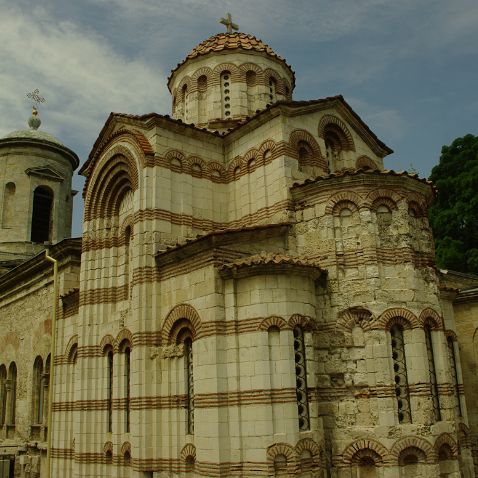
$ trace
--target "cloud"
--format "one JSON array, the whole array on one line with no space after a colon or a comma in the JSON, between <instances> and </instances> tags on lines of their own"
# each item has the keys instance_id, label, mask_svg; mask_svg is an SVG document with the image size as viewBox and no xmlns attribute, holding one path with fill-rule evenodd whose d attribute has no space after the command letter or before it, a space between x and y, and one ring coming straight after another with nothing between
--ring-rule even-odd
<instances>
[{"instance_id":1,"label":"cloud","mask_svg":"<svg viewBox=\"0 0 478 478\"><path fill-rule=\"evenodd\" d=\"M35 8L26 13L17 7L3 6L0 21L0 61L2 65L0 99L2 106L2 114L0 118L0 135L22 127L29 113L25 93L37 87L47 99L47 103L40 108L45 130L57 135L66 143L70 142L79 143L78 138L87 136L91 145L109 111L146 112L156 109L168 110L169 100L165 85L165 76L158 66L137 58L129 58L119 52L101 34L70 21L55 19L47 9Z\"/></svg>"}]
</instances>

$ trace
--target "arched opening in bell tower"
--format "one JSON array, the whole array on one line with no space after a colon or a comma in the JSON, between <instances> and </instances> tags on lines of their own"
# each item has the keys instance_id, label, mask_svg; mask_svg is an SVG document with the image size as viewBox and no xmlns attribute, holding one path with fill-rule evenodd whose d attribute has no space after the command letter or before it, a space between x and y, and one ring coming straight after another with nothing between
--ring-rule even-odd
<instances>
[{"instance_id":1,"label":"arched opening in bell tower","mask_svg":"<svg viewBox=\"0 0 478 478\"><path fill-rule=\"evenodd\" d=\"M45 186L39 186L34 190L32 211L31 232L31 241L39 243L45 242L51 240L51 225L52 219L53 197L54 199L53 191L49 188Z\"/></svg>"}]
</instances>

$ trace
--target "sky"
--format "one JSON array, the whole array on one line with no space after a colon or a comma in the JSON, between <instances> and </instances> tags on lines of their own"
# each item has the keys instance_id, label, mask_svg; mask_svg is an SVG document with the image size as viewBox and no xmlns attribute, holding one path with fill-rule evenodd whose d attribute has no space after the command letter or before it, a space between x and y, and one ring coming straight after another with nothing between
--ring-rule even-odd
<instances>
[{"instance_id":1,"label":"sky","mask_svg":"<svg viewBox=\"0 0 478 478\"><path fill-rule=\"evenodd\" d=\"M32 107L25 94L38 88L47 101L40 106L41 129L54 135L77 153L83 164L110 112L141 114L152 112L171 114L171 99L165 83L170 71L201 41L225 29L217 21L229 11L241 30L260 38L286 59L296 73L295 100L306 100L341 94L381 140L395 151L385 159L386 169L415 171L427 178L439 158L441 147L468 133L478 135L478 0L127 0L0 0L0 138L12 131L25 128ZM79 193L75 199L73 236L81 236L82 199ZM82 191L83 178L75 174L74 189Z\"/></svg>"}]
</instances>

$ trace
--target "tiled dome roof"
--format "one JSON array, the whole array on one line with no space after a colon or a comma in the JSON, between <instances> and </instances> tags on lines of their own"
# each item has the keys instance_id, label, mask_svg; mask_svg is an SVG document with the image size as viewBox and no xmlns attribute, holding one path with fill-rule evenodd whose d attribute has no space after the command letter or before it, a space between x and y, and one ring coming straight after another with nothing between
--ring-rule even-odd
<instances>
[{"instance_id":1,"label":"tiled dome roof","mask_svg":"<svg viewBox=\"0 0 478 478\"><path fill-rule=\"evenodd\" d=\"M252 35L238 32L233 33L219 33L205 40L198 45L187 55L185 59L172 70L168 82L169 83L174 74L187 60L191 59L214 52L219 52L227 50L231 50L240 49L248 51L252 51L263 52L271 56L284 63L287 68L293 73L292 67L286 63L285 59L275 53L272 48L259 39Z\"/></svg>"},{"instance_id":2,"label":"tiled dome roof","mask_svg":"<svg viewBox=\"0 0 478 478\"><path fill-rule=\"evenodd\" d=\"M194 58L200 55L203 55L213 51L215 52L238 48L248 50L262 51L281 60L284 59L280 57L266 44L252 35L241 33L219 33L202 42L191 51L187 56L188 59Z\"/></svg>"}]
</instances>

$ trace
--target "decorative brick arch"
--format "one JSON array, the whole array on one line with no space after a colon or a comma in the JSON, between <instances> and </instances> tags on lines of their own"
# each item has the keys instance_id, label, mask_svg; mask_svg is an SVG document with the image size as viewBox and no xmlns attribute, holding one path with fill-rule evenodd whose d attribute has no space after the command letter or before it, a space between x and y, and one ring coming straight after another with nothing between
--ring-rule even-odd
<instances>
[{"instance_id":1,"label":"decorative brick arch","mask_svg":"<svg viewBox=\"0 0 478 478\"><path fill-rule=\"evenodd\" d=\"M387 205L390 209L396 209L398 203L403 198L399 194L392 190L388 189L380 188L372 191L367 195L364 202L364 206L370 209L376 209L379 205L383 204Z\"/></svg>"},{"instance_id":2,"label":"decorative brick arch","mask_svg":"<svg viewBox=\"0 0 478 478\"><path fill-rule=\"evenodd\" d=\"M289 318L288 323L289 328L293 329L297 326L302 327L306 331L313 331L317 328L315 323L311 317L300 314L294 314Z\"/></svg>"},{"instance_id":3,"label":"decorative brick arch","mask_svg":"<svg viewBox=\"0 0 478 478\"><path fill-rule=\"evenodd\" d=\"M236 174L238 178L242 174L244 169L243 160L241 156L237 156L229 163L228 168L228 175L231 180L236 179ZM237 168L240 168L239 169L238 173L236 173Z\"/></svg>"},{"instance_id":4,"label":"decorative brick arch","mask_svg":"<svg viewBox=\"0 0 478 478\"><path fill-rule=\"evenodd\" d=\"M74 359L73 355L78 346L78 336L79 335L75 334L70 339L66 347L64 356L65 356L68 363L73 363Z\"/></svg>"},{"instance_id":5,"label":"decorative brick arch","mask_svg":"<svg viewBox=\"0 0 478 478\"><path fill-rule=\"evenodd\" d=\"M408 436L410 437L405 437L395 442L390 451L390 457L395 463L399 463L399 458L403 451L409 448L416 448L424 453L427 463L435 463L437 458L434 447L426 440L422 438L415 436Z\"/></svg>"},{"instance_id":6,"label":"decorative brick arch","mask_svg":"<svg viewBox=\"0 0 478 478\"><path fill-rule=\"evenodd\" d=\"M336 323L337 329L338 329L344 332L351 332L355 326L360 326L364 330L369 330L371 326L373 318L372 313L368 309L361 307L351 307L339 313L339 317Z\"/></svg>"},{"instance_id":7,"label":"decorative brick arch","mask_svg":"<svg viewBox=\"0 0 478 478\"><path fill-rule=\"evenodd\" d=\"M106 441L103 447L103 451L106 455L108 452L112 454L113 452L113 445L111 441Z\"/></svg>"},{"instance_id":8,"label":"decorative brick arch","mask_svg":"<svg viewBox=\"0 0 478 478\"><path fill-rule=\"evenodd\" d=\"M186 160L184 154L176 149L171 150L167 151L164 157L168 161L170 169L174 172L182 173L184 169L186 164Z\"/></svg>"},{"instance_id":9,"label":"decorative brick arch","mask_svg":"<svg viewBox=\"0 0 478 478\"><path fill-rule=\"evenodd\" d=\"M272 327L276 327L281 330L283 330L289 328L287 322L282 317L276 316L271 316L263 319L261 323L259 324L258 329L260 330L267 331Z\"/></svg>"},{"instance_id":10,"label":"decorative brick arch","mask_svg":"<svg viewBox=\"0 0 478 478\"><path fill-rule=\"evenodd\" d=\"M304 438L299 440L295 447L295 452L298 459L302 452L306 450L310 452L315 463L320 464L321 459L322 451L321 447L313 440L309 438Z\"/></svg>"},{"instance_id":11,"label":"decorative brick arch","mask_svg":"<svg viewBox=\"0 0 478 478\"><path fill-rule=\"evenodd\" d=\"M197 82L197 81L201 76L205 76L207 78L208 82L209 83L213 76L213 71L210 67L204 66L194 72L191 77L194 88L196 88Z\"/></svg>"},{"instance_id":12,"label":"decorative brick arch","mask_svg":"<svg viewBox=\"0 0 478 478\"><path fill-rule=\"evenodd\" d=\"M224 71L229 71L231 75L231 81L241 81L241 72L238 66L232 63L223 63L216 66L213 71L213 81L219 84L220 80L220 76Z\"/></svg>"},{"instance_id":13,"label":"decorative brick arch","mask_svg":"<svg viewBox=\"0 0 478 478\"><path fill-rule=\"evenodd\" d=\"M297 158L299 162L299 166L305 166L320 167L326 172L328 168L326 159L323 156L321 152L320 147L316 140L310 133L305 130L300 129L296 129L289 135L289 142L290 152L293 157ZM305 161L301 161L299 153L301 143L307 144L310 149L311 157Z\"/></svg>"},{"instance_id":14,"label":"decorative brick arch","mask_svg":"<svg viewBox=\"0 0 478 478\"><path fill-rule=\"evenodd\" d=\"M116 338L116 344L118 349L122 347L123 342L128 342L130 348L132 348L133 340L133 336L131 332L126 328L122 328L124 329L121 329Z\"/></svg>"},{"instance_id":15,"label":"decorative brick arch","mask_svg":"<svg viewBox=\"0 0 478 478\"><path fill-rule=\"evenodd\" d=\"M276 82L276 87L278 87L281 82L281 77L279 73L275 70L271 68L266 68L263 73L264 79L264 83L267 87L269 83L269 81L272 77Z\"/></svg>"},{"instance_id":16,"label":"decorative brick arch","mask_svg":"<svg viewBox=\"0 0 478 478\"><path fill-rule=\"evenodd\" d=\"M181 304L174 307L168 314L163 324L162 333L163 343L174 344L179 332L177 325L181 323L188 322L190 327L193 340L197 338L200 332L202 324L200 317L195 308L188 304Z\"/></svg>"},{"instance_id":17,"label":"decorative brick arch","mask_svg":"<svg viewBox=\"0 0 478 478\"><path fill-rule=\"evenodd\" d=\"M211 162L207 163L206 167L209 177L223 180L226 175L226 171L223 165L217 162L212 161L214 162Z\"/></svg>"},{"instance_id":18,"label":"decorative brick arch","mask_svg":"<svg viewBox=\"0 0 478 478\"><path fill-rule=\"evenodd\" d=\"M296 456L294 448L290 445L285 443L276 443L276 444L269 446L267 450L267 459L273 463L275 458L280 455L285 456L287 460L287 464L295 463Z\"/></svg>"},{"instance_id":19,"label":"decorative brick arch","mask_svg":"<svg viewBox=\"0 0 478 478\"><path fill-rule=\"evenodd\" d=\"M258 84L263 84L264 82L264 76L262 68L256 64L247 62L249 63L244 63L239 66L239 68L242 74L242 81L246 81L246 76L248 72L249 71L253 71L256 75L256 79L255 84L250 86L254 86Z\"/></svg>"},{"instance_id":20,"label":"decorative brick arch","mask_svg":"<svg viewBox=\"0 0 478 478\"><path fill-rule=\"evenodd\" d=\"M100 343L100 349L102 354L104 354L107 347L111 347L114 353L115 351L116 353L117 346L116 341L112 335L108 334L102 338L102 339Z\"/></svg>"},{"instance_id":21,"label":"decorative brick arch","mask_svg":"<svg viewBox=\"0 0 478 478\"><path fill-rule=\"evenodd\" d=\"M432 329L437 330L444 330L444 322L442 317L434 310L430 308L425 308L420 314L418 319L423 328L427 323L430 324Z\"/></svg>"},{"instance_id":22,"label":"decorative brick arch","mask_svg":"<svg viewBox=\"0 0 478 478\"><path fill-rule=\"evenodd\" d=\"M356 163L356 169L365 169L378 170L379 168L377 164L372 159L365 155L364 155L357 158Z\"/></svg>"},{"instance_id":23,"label":"decorative brick arch","mask_svg":"<svg viewBox=\"0 0 478 478\"><path fill-rule=\"evenodd\" d=\"M450 337L452 341L457 341L458 339L456 332L452 330L448 329L444 331L445 336L448 340Z\"/></svg>"},{"instance_id":24,"label":"decorative brick arch","mask_svg":"<svg viewBox=\"0 0 478 478\"><path fill-rule=\"evenodd\" d=\"M190 77L188 76L184 76L181 80L177 87L178 95L177 97L179 102L184 102L185 98L183 96L183 91L185 85L186 87L186 91L188 95L192 90L193 88L193 83Z\"/></svg>"},{"instance_id":25,"label":"decorative brick arch","mask_svg":"<svg viewBox=\"0 0 478 478\"><path fill-rule=\"evenodd\" d=\"M271 139L268 139L263 142L258 149L259 155L260 158L262 163L266 162L264 156L267 151L270 151L272 157L273 156L274 156L276 145L275 141Z\"/></svg>"},{"instance_id":26,"label":"decorative brick arch","mask_svg":"<svg viewBox=\"0 0 478 478\"><path fill-rule=\"evenodd\" d=\"M345 122L336 116L328 114L325 114L321 119L318 126L318 133L321 138L325 139L326 129L328 125L333 125L341 131L343 135L343 138L341 138L342 144L342 149L347 150L355 151L355 147L353 139L351 134Z\"/></svg>"},{"instance_id":27,"label":"decorative brick arch","mask_svg":"<svg viewBox=\"0 0 478 478\"><path fill-rule=\"evenodd\" d=\"M120 205L118 199L129 189L133 191L137 189L139 184L138 171L138 166L135 159L129 150L121 145L116 145L103 157L96 167L88 181L85 185L85 220L89 220L100 217L108 217L119 212L115 209Z\"/></svg>"},{"instance_id":28,"label":"decorative brick arch","mask_svg":"<svg viewBox=\"0 0 478 478\"><path fill-rule=\"evenodd\" d=\"M436 440L434 446L436 455L438 458L440 450L443 445L448 445L450 448L452 452L453 457L457 457L459 453L458 446L456 442L452 436L448 433L442 433Z\"/></svg>"},{"instance_id":29,"label":"decorative brick arch","mask_svg":"<svg viewBox=\"0 0 478 478\"><path fill-rule=\"evenodd\" d=\"M403 308L390 308L383 312L373 323L371 328L374 329L390 330L392 326L398 324L402 325L404 329L419 328L421 325L419 321L415 314L408 310Z\"/></svg>"},{"instance_id":30,"label":"decorative brick arch","mask_svg":"<svg viewBox=\"0 0 478 478\"><path fill-rule=\"evenodd\" d=\"M134 220L134 216L131 214L129 214L120 225L120 229L119 232L121 240L119 241L118 245L124 245L124 236L127 228L129 227L130 229L131 237L133 236Z\"/></svg>"},{"instance_id":31,"label":"decorative brick arch","mask_svg":"<svg viewBox=\"0 0 478 478\"><path fill-rule=\"evenodd\" d=\"M346 207L350 208L353 212L357 212L362 201L360 197L355 193L348 191L343 191L336 194L329 198L328 203L325 209L325 214L338 216L340 214L340 210ZM347 206L344 205L347 204Z\"/></svg>"},{"instance_id":32,"label":"decorative brick arch","mask_svg":"<svg viewBox=\"0 0 478 478\"><path fill-rule=\"evenodd\" d=\"M196 458L196 448L194 444L190 443L187 443L182 449L180 453L180 457L181 461L185 462L189 459L187 458L192 458L195 462Z\"/></svg>"},{"instance_id":33,"label":"decorative brick arch","mask_svg":"<svg viewBox=\"0 0 478 478\"><path fill-rule=\"evenodd\" d=\"M427 210L426 206L415 201L409 201L408 203L409 215L411 210L417 218L424 217L428 216L427 215Z\"/></svg>"},{"instance_id":34,"label":"decorative brick arch","mask_svg":"<svg viewBox=\"0 0 478 478\"><path fill-rule=\"evenodd\" d=\"M458 443L461 449L462 448L469 448L471 447L470 434L470 430L468 426L463 423L459 423L458 428Z\"/></svg>"},{"instance_id":35,"label":"decorative brick arch","mask_svg":"<svg viewBox=\"0 0 478 478\"><path fill-rule=\"evenodd\" d=\"M187 167L193 177L202 177L204 173L206 170L206 162L201 158L197 156L189 156L186 161Z\"/></svg>"},{"instance_id":36,"label":"decorative brick arch","mask_svg":"<svg viewBox=\"0 0 478 478\"><path fill-rule=\"evenodd\" d=\"M380 461L385 461L389 453L386 447L377 441L373 439L369 438L363 438L365 439L360 439L348 445L344 451L342 455L343 461L346 464L352 464L357 454L363 451L369 451L372 458L376 461L375 456L376 455L380 456Z\"/></svg>"}]
</instances>

